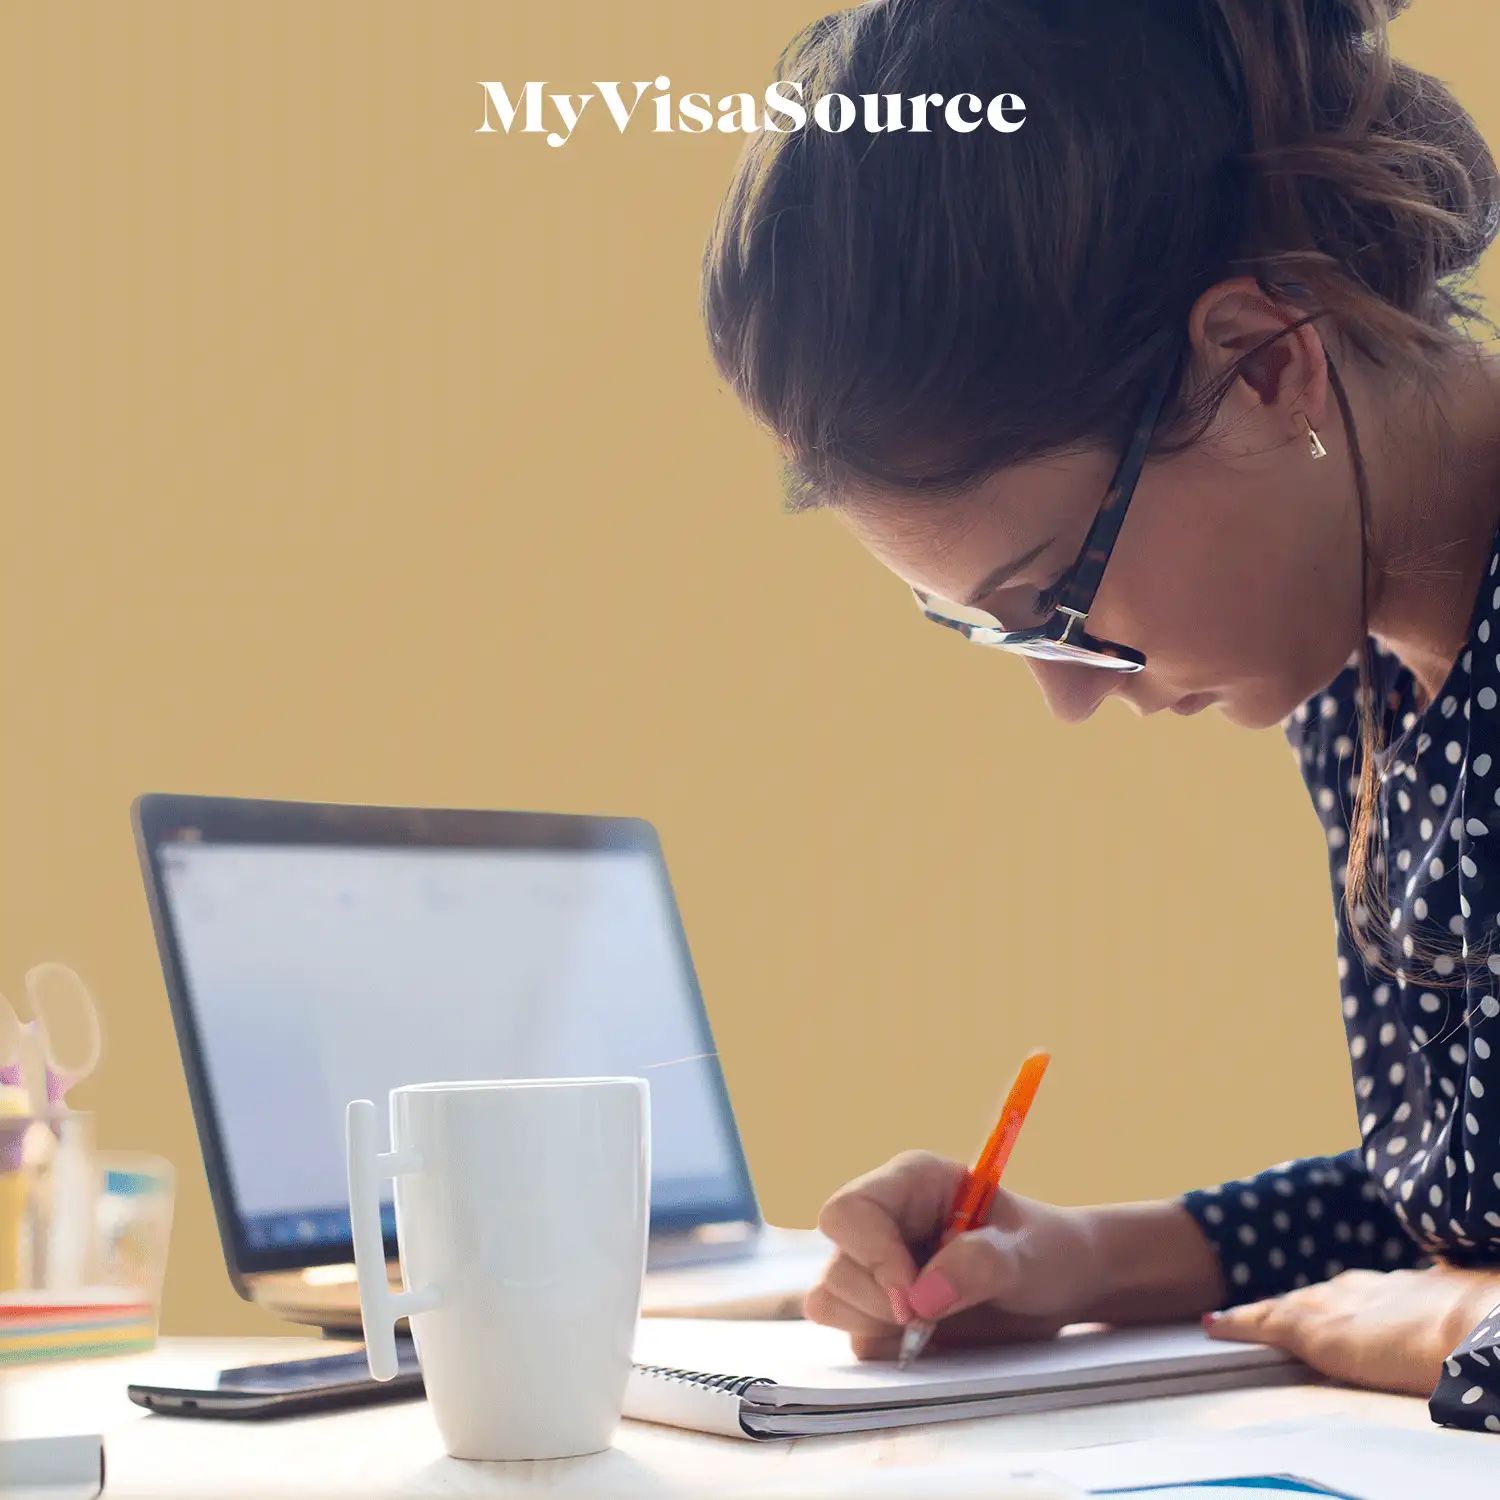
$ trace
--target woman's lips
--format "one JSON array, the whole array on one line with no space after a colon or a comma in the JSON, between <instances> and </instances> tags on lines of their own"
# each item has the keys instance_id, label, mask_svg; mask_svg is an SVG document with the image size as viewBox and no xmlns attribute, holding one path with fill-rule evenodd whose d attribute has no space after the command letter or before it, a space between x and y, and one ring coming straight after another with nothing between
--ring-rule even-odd
<instances>
[{"instance_id":1,"label":"woman's lips","mask_svg":"<svg viewBox=\"0 0 1500 1500\"><path fill-rule=\"evenodd\" d=\"M1202 692L1187 695L1171 706L1173 713L1186 716L1198 713L1218 700L1216 695L1208 692Z\"/></svg>"}]
</instances>

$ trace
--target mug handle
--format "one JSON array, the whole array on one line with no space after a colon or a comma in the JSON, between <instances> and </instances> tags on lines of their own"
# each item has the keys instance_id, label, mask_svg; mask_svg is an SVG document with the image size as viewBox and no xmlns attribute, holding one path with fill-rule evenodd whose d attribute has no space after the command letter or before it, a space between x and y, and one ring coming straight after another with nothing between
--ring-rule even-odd
<instances>
[{"instance_id":1,"label":"mug handle","mask_svg":"<svg viewBox=\"0 0 1500 1500\"><path fill-rule=\"evenodd\" d=\"M393 1293L389 1286L380 1218L377 1185L382 1178L421 1171L423 1162L414 1150L380 1153L377 1146L375 1104L369 1100L352 1100L346 1107L347 1172L353 1245L367 1359L372 1379L388 1382L399 1372L394 1326L399 1318L437 1307L440 1299L436 1289L428 1288Z\"/></svg>"}]
</instances>

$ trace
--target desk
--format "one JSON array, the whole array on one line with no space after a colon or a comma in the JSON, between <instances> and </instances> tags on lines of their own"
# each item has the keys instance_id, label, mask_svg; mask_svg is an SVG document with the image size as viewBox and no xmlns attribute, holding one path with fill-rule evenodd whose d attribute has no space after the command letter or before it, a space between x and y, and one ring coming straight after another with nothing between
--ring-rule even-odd
<instances>
[{"instance_id":1,"label":"desk","mask_svg":"<svg viewBox=\"0 0 1500 1500\"><path fill-rule=\"evenodd\" d=\"M128 1380L168 1383L185 1367L224 1366L332 1352L326 1340L296 1337L271 1339L165 1339L152 1354L0 1371L0 1428L11 1433L96 1429L106 1434L107 1500L359 1497L364 1500L433 1496L693 1497L740 1497L795 1479L824 1484L837 1475L841 1491L857 1498L862 1480L904 1465L989 1459L1003 1472L1006 1454L1166 1435L1177 1436L1285 1420L1342 1419L1424 1429L1431 1425L1422 1400L1330 1387L1285 1387L1151 1400L1078 1410L951 1422L864 1436L835 1436L757 1443L623 1421L613 1450L584 1458L520 1464L479 1464L447 1458L424 1401L416 1400L257 1423L163 1417L134 1406L124 1394Z\"/></svg>"}]
</instances>

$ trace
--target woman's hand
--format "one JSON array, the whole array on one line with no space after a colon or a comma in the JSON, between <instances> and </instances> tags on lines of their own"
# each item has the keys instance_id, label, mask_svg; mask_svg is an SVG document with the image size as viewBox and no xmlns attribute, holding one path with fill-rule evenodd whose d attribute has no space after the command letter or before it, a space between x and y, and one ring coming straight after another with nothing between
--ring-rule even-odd
<instances>
[{"instance_id":1,"label":"woman's hand","mask_svg":"<svg viewBox=\"0 0 1500 1500\"><path fill-rule=\"evenodd\" d=\"M890 1358L898 1349L900 1328L914 1317L937 1320L934 1343L955 1345L1050 1337L1067 1323L1082 1321L1128 1322L1199 1315L1223 1298L1215 1255L1184 1210L1174 1204L1144 1204L1088 1209L1057 1207L1000 1191L984 1225L961 1235L927 1259L943 1228L965 1169L963 1164L923 1152L906 1152L845 1186L824 1204L818 1226L839 1248L803 1304L808 1319L847 1331L857 1358Z\"/></svg>"},{"instance_id":2,"label":"woman's hand","mask_svg":"<svg viewBox=\"0 0 1500 1500\"><path fill-rule=\"evenodd\" d=\"M1207 1316L1205 1323L1213 1337L1282 1347L1319 1372L1353 1385L1426 1396L1438 1382L1443 1360L1500 1301L1500 1272L1440 1266L1419 1270L1353 1270L1286 1294Z\"/></svg>"}]
</instances>

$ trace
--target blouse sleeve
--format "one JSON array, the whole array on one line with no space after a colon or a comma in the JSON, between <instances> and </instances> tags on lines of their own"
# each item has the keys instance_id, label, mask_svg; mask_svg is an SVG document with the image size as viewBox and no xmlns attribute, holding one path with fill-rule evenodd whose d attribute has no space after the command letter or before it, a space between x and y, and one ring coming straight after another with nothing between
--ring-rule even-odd
<instances>
[{"instance_id":1,"label":"blouse sleeve","mask_svg":"<svg viewBox=\"0 0 1500 1500\"><path fill-rule=\"evenodd\" d=\"M1346 1269L1388 1270L1422 1264L1423 1254L1380 1195L1354 1150L1336 1156L1309 1158L1279 1164L1251 1177L1185 1193L1180 1200L1218 1255L1226 1290L1226 1308L1269 1297L1335 1276Z\"/></svg>"},{"instance_id":2,"label":"blouse sleeve","mask_svg":"<svg viewBox=\"0 0 1500 1500\"><path fill-rule=\"evenodd\" d=\"M1500 1306L1496 1306L1445 1361L1442 1373L1429 1402L1429 1411L1434 1421L1446 1425L1500 1433Z\"/></svg>"}]
</instances>

